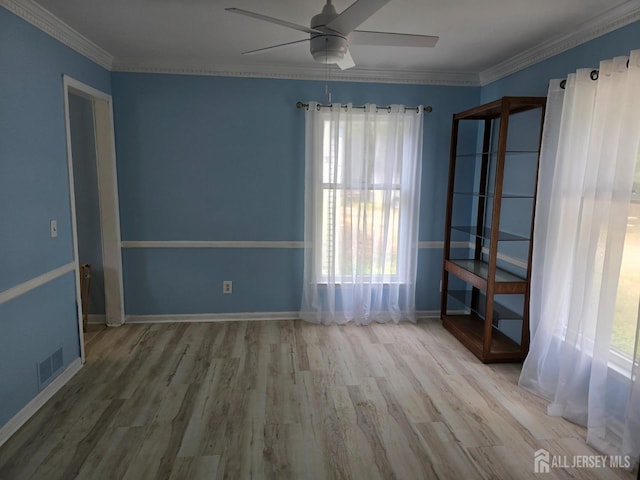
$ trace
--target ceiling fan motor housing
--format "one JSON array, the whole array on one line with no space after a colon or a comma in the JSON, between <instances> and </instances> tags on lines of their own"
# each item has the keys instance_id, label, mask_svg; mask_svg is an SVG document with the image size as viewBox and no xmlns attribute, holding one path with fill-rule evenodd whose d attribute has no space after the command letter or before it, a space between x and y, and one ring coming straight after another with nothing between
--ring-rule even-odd
<instances>
[{"instance_id":1,"label":"ceiling fan motor housing","mask_svg":"<svg viewBox=\"0 0 640 480\"><path fill-rule=\"evenodd\" d=\"M313 17L310 24L311 28L324 32L324 34L311 34L310 41L310 51L315 61L329 64L336 63L343 59L348 49L348 41L346 36L342 35L338 32L328 29L324 27L338 16L334 6L328 1L324 6L321 12Z\"/></svg>"},{"instance_id":2,"label":"ceiling fan motor housing","mask_svg":"<svg viewBox=\"0 0 640 480\"><path fill-rule=\"evenodd\" d=\"M326 0L326 3L320 13L312 17L309 27L284 20L237 8L227 8L226 10L309 34L310 50L313 58L316 62L328 64L337 64L340 69L344 70L354 67L355 63L349 50L350 40L357 40L357 44L379 45L401 47L434 47L439 37L431 36L354 30L391 0L356 0L339 15L330 0ZM247 55L269 51L278 48L306 42L307 38L249 51L242 53Z\"/></svg>"},{"instance_id":3,"label":"ceiling fan motor housing","mask_svg":"<svg viewBox=\"0 0 640 480\"><path fill-rule=\"evenodd\" d=\"M337 35L316 35L311 37L310 44L310 51L315 61L329 64L336 63L344 58L348 48L348 43L345 37Z\"/></svg>"}]
</instances>

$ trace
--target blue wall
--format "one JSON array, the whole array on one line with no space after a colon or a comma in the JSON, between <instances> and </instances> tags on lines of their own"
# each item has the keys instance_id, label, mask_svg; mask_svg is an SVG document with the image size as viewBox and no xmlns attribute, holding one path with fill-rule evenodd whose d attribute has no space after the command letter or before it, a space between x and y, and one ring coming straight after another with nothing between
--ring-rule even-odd
<instances>
[{"instance_id":1,"label":"blue wall","mask_svg":"<svg viewBox=\"0 0 640 480\"><path fill-rule=\"evenodd\" d=\"M193 240L224 241L303 241L304 218L304 112L295 108L295 102L324 98L323 82L282 80L116 73L111 76L115 102L115 121L122 232L123 241ZM128 248L123 251L126 314L193 314L202 313L299 311L302 285L303 255L302 249L154 249ZM425 115L420 241L442 241L451 114L478 104L480 88L366 84L337 82L330 85L334 102L419 105L432 105L433 112ZM437 310L442 249L420 250L417 309ZM222 280L234 281L233 295L222 295Z\"/></svg>"},{"instance_id":2,"label":"blue wall","mask_svg":"<svg viewBox=\"0 0 640 480\"><path fill-rule=\"evenodd\" d=\"M482 103L488 102L507 95L547 96L549 80L557 78L566 78L567 74L572 72L579 68L598 68L600 61L617 56L629 55L629 51L640 48L640 21L626 26L536 64L523 70L485 86L482 89Z\"/></svg>"},{"instance_id":3,"label":"blue wall","mask_svg":"<svg viewBox=\"0 0 640 480\"><path fill-rule=\"evenodd\" d=\"M323 82L117 73L110 73L0 7L0 236L0 293L72 261L71 226L64 123L62 73L114 95L122 232L122 240L208 240L301 241L303 229L304 113L294 108L295 101L323 99ZM173 314L263 311L296 311L299 307L302 270L301 249L124 249L126 314ZM504 95L546 95L548 80L583 66L596 66L599 60L640 48L640 23L635 23L482 88L335 83L330 86L335 102L429 104L435 109L426 115L421 205L420 241L442 241L451 114ZM72 272L0 305L0 426L10 419L37 394L36 364L62 345L65 366L80 355L75 315L75 279ZM421 310L438 309L442 257L440 249L420 249L416 307ZM221 280L234 280L234 294L222 296ZM49 237L49 220L56 218L60 234L55 240Z\"/></svg>"},{"instance_id":4,"label":"blue wall","mask_svg":"<svg viewBox=\"0 0 640 480\"><path fill-rule=\"evenodd\" d=\"M550 79L565 78L570 73L579 68L597 68L601 60L622 55L628 55L630 50L640 48L640 22L634 23L543 61L528 68L497 81L483 87L481 95L483 103L491 101L504 96L514 95L531 96L546 96ZM504 332L513 337L519 335L521 326L503 322L500 327ZM504 224L510 224L517 220L518 212L505 209L502 212ZM503 251L518 258L524 258L513 251ZM535 172L527 172L517 172L530 178ZM526 124L518 127L526 132Z\"/></svg>"},{"instance_id":5,"label":"blue wall","mask_svg":"<svg viewBox=\"0 0 640 480\"><path fill-rule=\"evenodd\" d=\"M64 115L63 74L67 74L106 92L110 92L110 75L107 71L0 7L0 293L71 262L73 254ZM38 393L36 365L62 346L65 366L80 356L75 309L75 283L73 273L69 273L60 278L0 305L0 426L4 424ZM58 238L50 239L49 224L51 219L58 219Z\"/></svg>"},{"instance_id":6,"label":"blue wall","mask_svg":"<svg viewBox=\"0 0 640 480\"><path fill-rule=\"evenodd\" d=\"M565 78L570 73L579 68L598 68L600 61L618 56L627 56L631 50L640 49L640 21L622 28L555 56L521 71L483 87L482 92L482 101L487 102L508 95L525 95L546 96L548 89L549 80L556 78ZM607 412L622 417L627 407L627 400L629 396L629 378L611 369L607 377L606 400Z\"/></svg>"},{"instance_id":7,"label":"blue wall","mask_svg":"<svg viewBox=\"0 0 640 480\"><path fill-rule=\"evenodd\" d=\"M77 95L69 94L69 110L74 182L74 189L76 204L76 220L78 243L78 254L79 264L91 264L91 277L88 314L105 314L104 277L98 187L96 149L93 104L91 100Z\"/></svg>"},{"instance_id":8,"label":"blue wall","mask_svg":"<svg viewBox=\"0 0 640 480\"><path fill-rule=\"evenodd\" d=\"M293 108L297 100L323 100L323 82L117 73L112 76L114 97L122 230L123 241L184 240L254 241L301 241L303 233L304 171L304 113ZM123 253L126 314L186 314L262 311L298 311L301 290L302 254L301 249L125 249ZM420 241L442 241L451 114L504 95L545 95L549 79L584 65L596 65L599 59L628 52L638 35L638 23L619 30L487 86L478 88L364 84L335 82L330 85L334 102L431 104L435 111L425 116L425 140L422 187ZM424 249L419 252L417 309L438 310L441 249ZM234 280L234 294L222 295L222 280Z\"/></svg>"},{"instance_id":9,"label":"blue wall","mask_svg":"<svg viewBox=\"0 0 640 480\"><path fill-rule=\"evenodd\" d=\"M63 353L63 368L80 356L78 333L75 305L75 282L74 275L70 273L45 284L0 306L2 336L0 338L0 427L4 424L38 394L39 388L37 365L62 347Z\"/></svg>"}]
</instances>

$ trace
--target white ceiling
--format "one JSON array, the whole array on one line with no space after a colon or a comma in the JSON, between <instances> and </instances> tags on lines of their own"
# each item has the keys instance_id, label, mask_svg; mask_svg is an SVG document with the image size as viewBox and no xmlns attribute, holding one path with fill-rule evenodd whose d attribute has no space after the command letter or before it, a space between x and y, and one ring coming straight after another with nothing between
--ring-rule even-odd
<instances>
[{"instance_id":1,"label":"white ceiling","mask_svg":"<svg viewBox=\"0 0 640 480\"><path fill-rule=\"evenodd\" d=\"M305 38L307 34L224 11L225 7L238 7L308 26L311 18L321 10L325 0L35 0L38 4L114 57L114 69L131 70L138 68L212 70L222 65L228 70L270 70L321 67L312 60L307 43L285 47L258 55L242 56L244 51ZM353 46L349 48L358 67L353 70L382 72L468 74L478 75L518 55L587 29L603 28L597 21L615 22L617 16L639 10L636 0L391 0L358 29L440 36L435 48L412 48ZM333 0L339 13L351 4L353 0ZM585 33L592 38L602 33L596 32Z\"/></svg>"}]
</instances>

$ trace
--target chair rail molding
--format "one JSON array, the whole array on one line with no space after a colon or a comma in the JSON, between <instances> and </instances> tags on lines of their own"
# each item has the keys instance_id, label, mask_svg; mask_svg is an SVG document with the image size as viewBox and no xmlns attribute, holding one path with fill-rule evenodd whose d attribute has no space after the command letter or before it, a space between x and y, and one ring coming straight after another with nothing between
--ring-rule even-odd
<instances>
[{"instance_id":1,"label":"chair rail molding","mask_svg":"<svg viewBox=\"0 0 640 480\"><path fill-rule=\"evenodd\" d=\"M5 303L28 292L75 270L75 262L71 262L64 265L15 286L4 291L0 292L0 304Z\"/></svg>"}]
</instances>

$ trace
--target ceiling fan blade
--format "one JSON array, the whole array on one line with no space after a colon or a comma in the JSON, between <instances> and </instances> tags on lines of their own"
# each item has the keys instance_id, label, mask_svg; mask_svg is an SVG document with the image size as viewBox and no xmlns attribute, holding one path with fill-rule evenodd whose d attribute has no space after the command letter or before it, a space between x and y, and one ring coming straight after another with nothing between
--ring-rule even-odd
<instances>
[{"instance_id":1,"label":"ceiling fan blade","mask_svg":"<svg viewBox=\"0 0 640 480\"><path fill-rule=\"evenodd\" d=\"M349 51L347 50L343 59L337 62L338 67L342 70L345 70L351 68L355 66L355 63Z\"/></svg>"},{"instance_id":2,"label":"ceiling fan blade","mask_svg":"<svg viewBox=\"0 0 640 480\"><path fill-rule=\"evenodd\" d=\"M241 53L244 55L252 55L261 53L274 49L285 46L307 42L309 41L308 37L307 39L304 39L285 43L271 46L258 49L244 52Z\"/></svg>"},{"instance_id":3,"label":"ceiling fan blade","mask_svg":"<svg viewBox=\"0 0 640 480\"><path fill-rule=\"evenodd\" d=\"M323 33L318 30L313 29L308 27L272 17L267 16L242 9L236 8L226 8L225 10L230 12L239 14L254 18L260 20L279 25L300 31L307 33L314 34Z\"/></svg>"},{"instance_id":4,"label":"ceiling fan blade","mask_svg":"<svg viewBox=\"0 0 640 480\"><path fill-rule=\"evenodd\" d=\"M350 33L356 28L365 21L377 11L391 0L357 0L330 22L325 27L345 35Z\"/></svg>"},{"instance_id":5,"label":"ceiling fan blade","mask_svg":"<svg viewBox=\"0 0 640 480\"><path fill-rule=\"evenodd\" d=\"M350 35L350 44L355 45L389 46L398 47L434 47L439 39L439 36L433 36L393 33L381 32L361 31L355 30Z\"/></svg>"}]
</instances>

